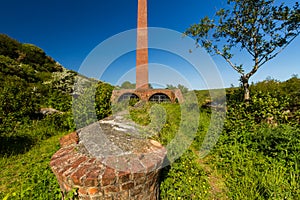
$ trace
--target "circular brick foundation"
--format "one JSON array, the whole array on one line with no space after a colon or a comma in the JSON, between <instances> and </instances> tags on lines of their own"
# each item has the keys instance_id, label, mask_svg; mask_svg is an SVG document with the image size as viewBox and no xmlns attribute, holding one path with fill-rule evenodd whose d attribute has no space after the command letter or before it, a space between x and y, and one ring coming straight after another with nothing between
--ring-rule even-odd
<instances>
[{"instance_id":1,"label":"circular brick foundation","mask_svg":"<svg viewBox=\"0 0 300 200\"><path fill-rule=\"evenodd\" d=\"M116 144L124 143L133 147L122 153L100 155L95 156L86 149L80 140L80 135L85 133L74 132L60 139L61 148L53 155L50 165L57 178L63 194L67 193L73 189L76 189L76 194L79 199L141 199L150 200L158 199L159 193L159 175L165 158L166 152L165 148L155 141L146 139L136 138L126 134L127 139L124 142L124 132L122 137L116 135L121 133L113 133L109 132L110 135L115 135L111 138L117 140Z\"/></svg>"}]
</instances>

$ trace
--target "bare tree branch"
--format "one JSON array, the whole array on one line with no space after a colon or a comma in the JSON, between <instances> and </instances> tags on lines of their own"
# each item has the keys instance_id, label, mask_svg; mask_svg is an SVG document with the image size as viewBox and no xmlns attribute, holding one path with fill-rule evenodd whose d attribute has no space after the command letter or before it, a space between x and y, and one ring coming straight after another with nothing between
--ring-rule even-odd
<instances>
[{"instance_id":1,"label":"bare tree branch","mask_svg":"<svg viewBox=\"0 0 300 200\"><path fill-rule=\"evenodd\" d=\"M234 70L243 75L244 75L244 74L241 70L236 67L236 65L231 62L231 60L226 57L221 51L216 48L213 47L214 51L215 49L216 54L221 55L230 65Z\"/></svg>"},{"instance_id":2,"label":"bare tree branch","mask_svg":"<svg viewBox=\"0 0 300 200\"><path fill-rule=\"evenodd\" d=\"M299 34L298 32L293 38L289 41L277 52L273 55L268 58L267 56L266 59L266 60L260 64L259 63L259 67L263 65L270 60L274 58L286 48Z\"/></svg>"}]
</instances>

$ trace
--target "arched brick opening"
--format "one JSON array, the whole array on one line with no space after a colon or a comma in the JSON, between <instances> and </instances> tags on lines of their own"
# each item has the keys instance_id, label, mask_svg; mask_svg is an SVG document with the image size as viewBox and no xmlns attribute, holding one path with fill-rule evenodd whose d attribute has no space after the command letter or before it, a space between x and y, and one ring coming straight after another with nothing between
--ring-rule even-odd
<instances>
[{"instance_id":1,"label":"arched brick opening","mask_svg":"<svg viewBox=\"0 0 300 200\"><path fill-rule=\"evenodd\" d=\"M113 91L111 101L114 102L120 102L120 100L136 96L138 97L138 100L146 101L150 101L150 98L158 94L165 95L169 98L165 98L170 100L172 103L176 103L178 100L179 103L183 102L183 97L180 90L178 89L174 90L162 89L152 89L142 90L126 89L124 90L115 90ZM133 94L134 96L131 95ZM177 97L177 101L176 100Z\"/></svg>"},{"instance_id":2,"label":"arched brick opening","mask_svg":"<svg viewBox=\"0 0 300 200\"><path fill-rule=\"evenodd\" d=\"M134 93L128 93L130 92L122 94L118 99L118 103L119 102L130 100L140 100L140 97Z\"/></svg>"},{"instance_id":3,"label":"arched brick opening","mask_svg":"<svg viewBox=\"0 0 300 200\"><path fill-rule=\"evenodd\" d=\"M165 102L171 102L171 98L167 95L163 93L156 93L152 95L149 99L150 102L156 102L160 103Z\"/></svg>"}]
</instances>

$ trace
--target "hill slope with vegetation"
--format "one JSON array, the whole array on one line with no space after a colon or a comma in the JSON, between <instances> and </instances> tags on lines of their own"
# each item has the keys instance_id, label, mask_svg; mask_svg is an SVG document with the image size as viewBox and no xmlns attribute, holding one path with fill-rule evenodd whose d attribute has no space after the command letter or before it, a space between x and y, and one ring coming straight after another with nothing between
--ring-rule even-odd
<instances>
[{"instance_id":1,"label":"hill slope with vegetation","mask_svg":"<svg viewBox=\"0 0 300 200\"><path fill-rule=\"evenodd\" d=\"M46 126L39 123L53 123L54 128L69 131L74 130L75 126L73 121L72 112L72 97L74 90L75 77L80 77L89 80L88 78L80 75L76 72L66 69L46 54L43 50L36 46L31 44L23 44L15 40L4 34L0 34L0 130L1 144L0 150L1 154L12 153L11 140L15 140L23 135L23 127L40 124L40 126ZM108 84L96 81L98 93L104 89L108 90L107 95L111 92L113 87ZM97 108L101 109L104 106L100 103L97 103ZM105 114L99 113L98 117L105 117L108 113ZM46 133L47 137L55 133ZM41 139L43 134L38 134ZM102 96L96 99L100 101ZM36 138L30 138L33 140L39 140ZM13 149L17 151L24 151L20 150Z\"/></svg>"},{"instance_id":2,"label":"hill slope with vegetation","mask_svg":"<svg viewBox=\"0 0 300 200\"><path fill-rule=\"evenodd\" d=\"M282 82L270 79L254 84L250 86L252 97L249 102L243 102L243 90L239 88L226 88L227 97L226 106L226 117L223 130L214 149L204 158L199 157L201 147L210 124L212 106L224 101L223 97L210 100L209 91L194 91L198 98L200 114L199 126L192 144L180 158L163 170L160 188L160 199L296 199L300 196L299 177L300 172L299 168L300 118L299 106L300 94L300 79L295 75L288 80ZM87 119L89 114L84 104L89 100L89 95L80 95L95 92L95 105L91 105L96 112L98 120L111 114L110 96L114 87L106 83L94 80L84 83L95 87L89 87L84 91L75 92L76 110L72 112L75 78L79 76L83 79L88 79L64 68L47 55L38 47L28 44L22 44L6 35L0 34L0 165L1 170L0 183L0 199L62 199L57 181L49 166L50 158L59 148L59 138L75 129L74 116L78 119ZM168 145L176 135L181 124L181 108L179 104L170 104L166 103L159 106L165 110L166 120L164 125L155 138L164 145ZM150 114L153 110L153 104L146 103L137 107L129 106L131 118L137 123L145 126L151 122ZM76 196L76 188L67 196L71 199ZM84 126L92 121L78 120L84 122L76 126ZM187 129L190 123L185 123Z\"/></svg>"},{"instance_id":3,"label":"hill slope with vegetation","mask_svg":"<svg viewBox=\"0 0 300 200\"><path fill-rule=\"evenodd\" d=\"M11 135L21 126L25 124L35 123L43 119L45 113L57 113L51 117L64 118L63 122L56 119L58 126L64 125L68 129L75 129L71 114L72 102L72 96L74 88L75 77L81 77L87 79L76 72L66 69L46 54L43 50L36 46L31 44L23 44L15 40L4 34L0 34L0 121L0 136ZM97 91L105 86L112 90L112 86L98 81Z\"/></svg>"},{"instance_id":4,"label":"hill slope with vegetation","mask_svg":"<svg viewBox=\"0 0 300 200\"><path fill-rule=\"evenodd\" d=\"M58 63L54 61L51 57L47 56L43 50L31 44L22 44L4 34L0 34L0 105L0 119L1 123L0 130L2 136L6 133L12 132L19 126L31 120L39 118L38 113L41 108L50 107L63 111L67 111L70 107L71 96L70 95L70 88L72 88L72 81L76 73L65 69ZM66 88L60 87L62 82L66 82L64 84ZM65 74L63 77L59 76Z\"/></svg>"},{"instance_id":5,"label":"hill slope with vegetation","mask_svg":"<svg viewBox=\"0 0 300 200\"><path fill-rule=\"evenodd\" d=\"M1 155L0 160L1 171L0 184L0 199L55 199L60 198L59 187L55 178L49 166L49 161L53 153L59 148L58 141L61 136L75 130L76 126L73 117L72 106L74 91L74 84L78 78L90 82L96 83L96 89L95 108L99 119L107 116L110 112L110 104L109 100L113 87L109 84L87 78L73 71L66 69L49 56L40 48L31 44L23 44L12 38L4 34L0 34L0 151ZM82 106L76 111L79 118L84 116L84 106ZM79 95L77 105L81 105L83 102Z\"/></svg>"}]
</instances>

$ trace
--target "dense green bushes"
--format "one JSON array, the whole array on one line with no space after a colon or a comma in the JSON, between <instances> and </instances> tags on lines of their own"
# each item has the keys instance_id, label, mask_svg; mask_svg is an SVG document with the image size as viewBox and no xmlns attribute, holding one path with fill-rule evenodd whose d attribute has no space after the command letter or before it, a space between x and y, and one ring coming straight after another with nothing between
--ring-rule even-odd
<instances>
[{"instance_id":1,"label":"dense green bushes","mask_svg":"<svg viewBox=\"0 0 300 200\"><path fill-rule=\"evenodd\" d=\"M38 120L43 118L39 111L42 108L53 108L67 116L63 124L68 125L70 130L75 128L72 114L79 115L80 121L87 122L86 125L90 122L81 116L87 113L84 109L89 109L96 115L95 120L108 116L111 112L110 105L110 99L113 88L111 85L97 81L92 81L87 78L86 79L96 84L95 89L90 96L94 102L91 108L85 108L87 102L81 101L82 105L79 110L75 108L75 113L72 113L72 106L74 85L76 80L77 72L66 70L51 58L45 54L43 50L31 44L22 44L15 40L10 38L6 35L0 34L0 123L0 135L10 134L18 125L26 123L32 124L31 120ZM78 99L84 99L84 95Z\"/></svg>"},{"instance_id":2,"label":"dense green bushes","mask_svg":"<svg viewBox=\"0 0 300 200\"><path fill-rule=\"evenodd\" d=\"M73 98L72 107L73 115L76 126L77 129L81 128L90 124L106 117L112 113L111 102L110 100L112 93L114 87L109 84L102 82L95 81L85 80L83 84L78 81L80 86L79 85L77 89L79 93Z\"/></svg>"},{"instance_id":3,"label":"dense green bushes","mask_svg":"<svg viewBox=\"0 0 300 200\"><path fill-rule=\"evenodd\" d=\"M4 34L0 34L0 55L6 56L11 58L14 59L18 58L18 49L20 48L21 44L17 41Z\"/></svg>"},{"instance_id":4,"label":"dense green bushes","mask_svg":"<svg viewBox=\"0 0 300 200\"><path fill-rule=\"evenodd\" d=\"M24 44L20 43L17 41L4 34L0 34L0 55L11 58L19 63L27 64L34 68L36 70L40 72L43 71L47 72L51 72L62 71L63 67L54 61L53 59L46 55L44 51L38 47L34 45L30 44Z\"/></svg>"},{"instance_id":5,"label":"dense green bushes","mask_svg":"<svg viewBox=\"0 0 300 200\"><path fill-rule=\"evenodd\" d=\"M26 44L22 44L15 40L10 38L6 35L0 34L0 114L0 135L10 135L17 130L19 125L30 124L39 117L38 115L39 109L46 106L50 106L57 109L70 107L70 94L64 94L57 91L53 91L53 86L46 83L52 80L52 72L61 72L63 68L52 59L45 54L41 49L33 45Z\"/></svg>"},{"instance_id":6,"label":"dense green bushes","mask_svg":"<svg viewBox=\"0 0 300 200\"><path fill-rule=\"evenodd\" d=\"M9 132L13 131L18 124L26 122L32 118L34 114L37 109L37 103L38 101L36 97L33 92L33 89L28 83L21 79L12 77L7 77L5 81L1 81L0 90L0 132Z\"/></svg>"},{"instance_id":7,"label":"dense green bushes","mask_svg":"<svg viewBox=\"0 0 300 200\"><path fill-rule=\"evenodd\" d=\"M214 152L210 158L211 165L219 171L225 179L226 186L228 190L227 196L231 199L296 199L300 195L298 181L299 183L299 142L300 138L299 133L299 128L292 127L289 125L279 125L281 126L271 128L266 126L256 127L255 130L241 130L237 127L229 132L224 132L215 148Z\"/></svg>"},{"instance_id":8,"label":"dense green bushes","mask_svg":"<svg viewBox=\"0 0 300 200\"><path fill-rule=\"evenodd\" d=\"M249 126L262 123L266 123L275 125L284 123L291 124L299 125L299 110L300 106L299 102L300 94L300 79L294 76L290 79L286 81L282 82L277 81L273 80L268 80L254 84L249 88L251 88L252 96L250 102L242 102L242 93L241 89L231 89L227 94L228 116L233 123L239 123L242 121L244 121L243 127L248 124ZM233 127L229 125L228 127ZM230 119L228 122L230 123Z\"/></svg>"},{"instance_id":9,"label":"dense green bushes","mask_svg":"<svg viewBox=\"0 0 300 200\"><path fill-rule=\"evenodd\" d=\"M299 159L300 151L299 144L300 140L299 115L299 103L293 100L299 98L299 89L292 86L299 83L299 79L295 77L291 79L282 83L272 80L268 80L251 86L252 98L250 102L242 102L238 100L241 94L239 90L232 91L228 96L227 107L227 117L225 123L224 130L211 157L212 166L222 173L228 190L227 196L231 199L297 199L300 194L299 181Z\"/></svg>"},{"instance_id":10,"label":"dense green bushes","mask_svg":"<svg viewBox=\"0 0 300 200\"><path fill-rule=\"evenodd\" d=\"M112 92L114 88L113 86L107 83L101 82L99 82L96 89L95 98L95 107L96 111L97 119L102 119L108 116L112 113L111 102L111 98Z\"/></svg>"}]
</instances>

